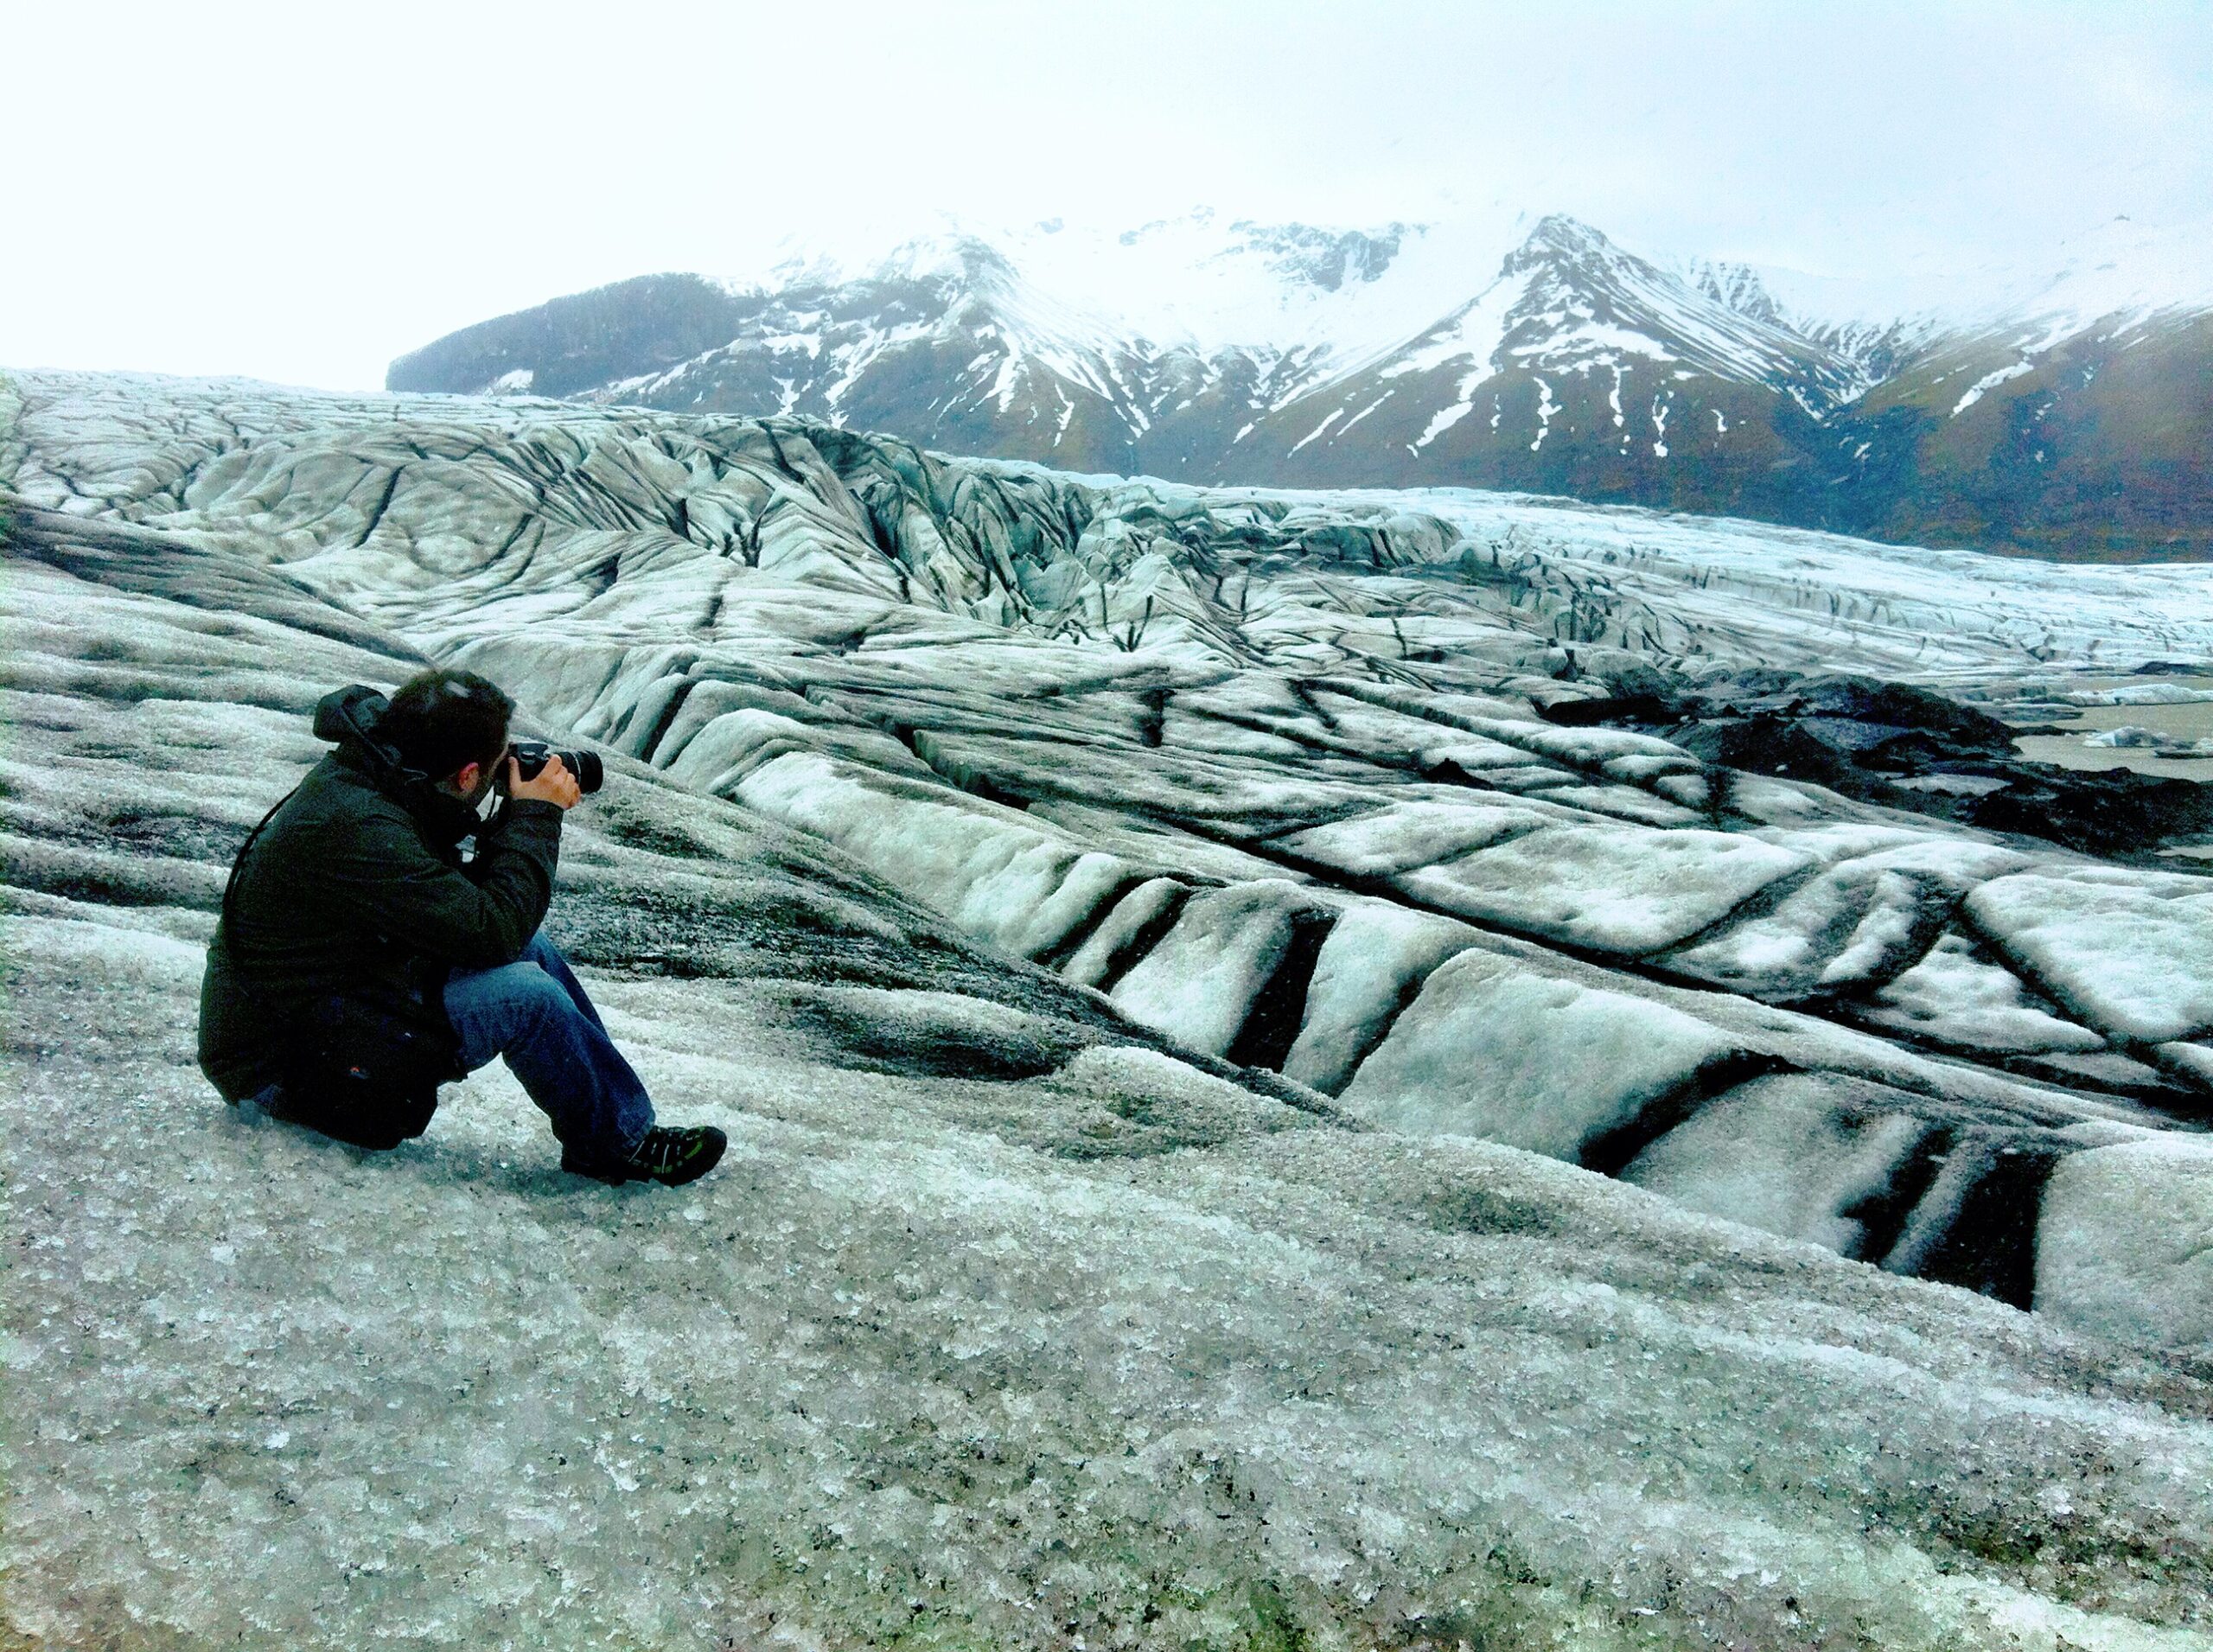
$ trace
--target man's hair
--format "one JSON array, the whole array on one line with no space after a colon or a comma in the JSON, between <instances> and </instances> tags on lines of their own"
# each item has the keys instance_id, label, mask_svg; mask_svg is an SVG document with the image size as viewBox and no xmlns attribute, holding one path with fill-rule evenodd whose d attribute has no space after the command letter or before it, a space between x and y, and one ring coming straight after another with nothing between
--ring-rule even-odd
<instances>
[{"instance_id":1,"label":"man's hair","mask_svg":"<svg viewBox=\"0 0 2213 1652\"><path fill-rule=\"evenodd\" d=\"M471 672L435 668L419 673L396 690L374 728L376 739L396 749L403 762L437 781L448 780L470 762L491 763L505 749L513 702L507 693L482 676Z\"/></svg>"}]
</instances>

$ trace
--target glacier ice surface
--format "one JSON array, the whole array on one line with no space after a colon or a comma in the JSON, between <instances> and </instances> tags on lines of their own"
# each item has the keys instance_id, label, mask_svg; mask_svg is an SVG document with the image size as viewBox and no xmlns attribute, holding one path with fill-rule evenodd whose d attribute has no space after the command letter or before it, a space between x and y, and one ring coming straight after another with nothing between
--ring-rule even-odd
<instances>
[{"instance_id":1,"label":"glacier ice surface","mask_svg":"<svg viewBox=\"0 0 2213 1652\"><path fill-rule=\"evenodd\" d=\"M19 374L0 383L0 474L29 503L0 587L0 950L6 957L7 1364L20 1394L0 1431L10 1632L56 1643L1020 1644L2204 1645L2213 1513L2200 1134L2183 1126L2213 1079L2186 967L2202 884L1859 805L1788 779L1713 780L1668 744L1550 723L1584 673L1653 659L1857 669L1970 694L2055 693L2213 638L2213 604L2173 570L2059 569L1500 496L1220 494L943 460L805 423L711 422L535 402L325 398L253 386ZM518 690L531 730L604 742L613 781L572 823L553 923L666 1111L730 1131L724 1169L677 1197L562 1178L536 1111L496 1072L454 1088L424 1140L374 1160L221 1109L190 1065L197 969L229 853L316 746L305 714L324 687L403 677L427 655L477 664ZM1937 1257L1970 1283L1986 1226L2031 1270L2036 1313L1840 1256ZM1151 1024L1100 996L1136 982Z\"/></svg>"}]
</instances>

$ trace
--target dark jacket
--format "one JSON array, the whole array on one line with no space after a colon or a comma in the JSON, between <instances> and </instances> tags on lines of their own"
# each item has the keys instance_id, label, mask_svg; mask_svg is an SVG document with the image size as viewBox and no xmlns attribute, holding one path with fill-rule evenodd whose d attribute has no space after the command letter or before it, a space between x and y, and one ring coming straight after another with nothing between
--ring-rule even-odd
<instances>
[{"instance_id":1,"label":"dark jacket","mask_svg":"<svg viewBox=\"0 0 2213 1652\"><path fill-rule=\"evenodd\" d=\"M208 956L202 989L199 1050L201 1070L228 1099L244 1099L277 1079L283 1040L308 1007L328 997L367 999L448 1043L453 1036L443 1005L443 985L450 970L492 967L515 960L543 921L554 885L563 810L542 800L510 800L488 826L374 740L374 723L386 703L375 691L357 686L325 697L316 709L316 735L337 744L274 814L241 856ZM464 864L459 845L474 833L475 857Z\"/></svg>"}]
</instances>

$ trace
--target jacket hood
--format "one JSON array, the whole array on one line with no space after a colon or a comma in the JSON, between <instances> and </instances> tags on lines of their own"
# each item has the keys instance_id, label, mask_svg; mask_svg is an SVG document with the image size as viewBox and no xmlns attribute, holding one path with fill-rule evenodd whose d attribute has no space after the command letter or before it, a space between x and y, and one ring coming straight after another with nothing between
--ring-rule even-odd
<instances>
[{"instance_id":1,"label":"jacket hood","mask_svg":"<svg viewBox=\"0 0 2213 1652\"><path fill-rule=\"evenodd\" d=\"M473 834L482 823L474 808L439 790L427 774L405 764L396 749L377 739L374 731L389 703L386 696L369 686L357 684L329 692L317 703L312 728L316 738L337 744L339 758L367 774L373 784L411 811L441 839L455 843Z\"/></svg>"},{"instance_id":2,"label":"jacket hood","mask_svg":"<svg viewBox=\"0 0 2213 1652\"><path fill-rule=\"evenodd\" d=\"M389 705L386 696L368 686L357 684L328 693L317 703L312 726L316 739L338 743L351 739L374 745L370 731ZM384 747L378 749L398 767L398 756Z\"/></svg>"}]
</instances>

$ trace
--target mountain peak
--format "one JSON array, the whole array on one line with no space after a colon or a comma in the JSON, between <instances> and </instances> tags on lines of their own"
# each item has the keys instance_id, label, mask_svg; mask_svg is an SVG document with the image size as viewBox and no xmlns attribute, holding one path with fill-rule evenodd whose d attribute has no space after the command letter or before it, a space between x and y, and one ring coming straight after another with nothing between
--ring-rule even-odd
<instances>
[{"instance_id":1,"label":"mountain peak","mask_svg":"<svg viewBox=\"0 0 2213 1652\"><path fill-rule=\"evenodd\" d=\"M1543 259L1609 259L1627 257L1601 231L1569 215L1554 214L1541 218L1508 259L1509 268L1522 267Z\"/></svg>"}]
</instances>

